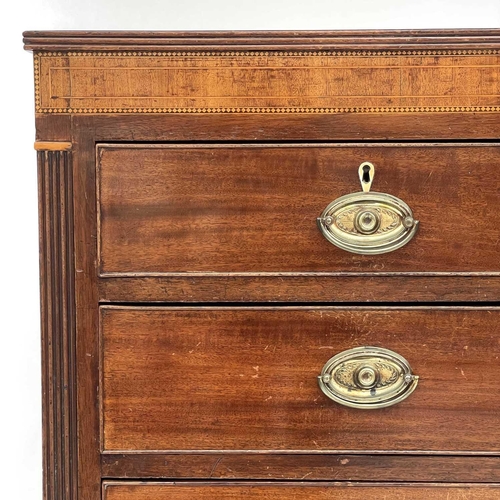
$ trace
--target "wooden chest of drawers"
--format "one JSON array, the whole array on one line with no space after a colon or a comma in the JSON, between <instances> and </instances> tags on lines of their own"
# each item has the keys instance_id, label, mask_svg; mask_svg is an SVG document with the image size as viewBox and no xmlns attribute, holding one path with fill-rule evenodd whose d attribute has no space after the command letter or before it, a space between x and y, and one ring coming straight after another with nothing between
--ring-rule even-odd
<instances>
[{"instance_id":1,"label":"wooden chest of drawers","mask_svg":"<svg viewBox=\"0 0 500 500\"><path fill-rule=\"evenodd\" d=\"M26 32L25 47L34 51L40 221L45 499L49 500L326 499L500 499L500 435L498 415L500 368L500 227L497 223L500 179L500 31L176 33Z\"/></svg>"}]
</instances>

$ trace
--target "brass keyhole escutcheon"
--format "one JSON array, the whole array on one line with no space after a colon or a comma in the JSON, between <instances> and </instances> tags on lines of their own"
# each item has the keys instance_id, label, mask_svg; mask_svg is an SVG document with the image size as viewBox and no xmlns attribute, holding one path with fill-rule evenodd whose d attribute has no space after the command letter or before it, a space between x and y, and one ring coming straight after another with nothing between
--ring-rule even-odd
<instances>
[{"instance_id":1,"label":"brass keyhole escutcheon","mask_svg":"<svg viewBox=\"0 0 500 500\"><path fill-rule=\"evenodd\" d=\"M375 166L369 162L362 162L358 169L358 176L363 191L349 194L339 197L328 205L317 219L318 228L326 239L334 245L349 252L366 255L373 255L391 252L407 244L417 232L419 221L415 220L411 209L403 200L389 194L373 192L371 188L375 174Z\"/></svg>"},{"instance_id":2,"label":"brass keyhole escutcheon","mask_svg":"<svg viewBox=\"0 0 500 500\"><path fill-rule=\"evenodd\" d=\"M369 192L374 178L375 172L375 168L373 164L369 162L363 162L358 169L358 173L362 188L364 192Z\"/></svg>"}]
</instances>

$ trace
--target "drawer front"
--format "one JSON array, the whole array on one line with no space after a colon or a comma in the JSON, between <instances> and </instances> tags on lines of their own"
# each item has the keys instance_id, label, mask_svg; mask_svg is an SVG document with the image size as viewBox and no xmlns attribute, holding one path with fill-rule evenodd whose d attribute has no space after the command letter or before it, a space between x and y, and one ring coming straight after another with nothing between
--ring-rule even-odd
<instances>
[{"instance_id":1,"label":"drawer front","mask_svg":"<svg viewBox=\"0 0 500 500\"><path fill-rule=\"evenodd\" d=\"M323 500L327 499L362 500L368 499L401 500L491 500L500 498L500 488L496 485L471 486L463 485L364 485L353 483L346 485L331 483L308 484L303 483L296 484L284 483L271 484L259 483L253 485L245 484L189 484L163 484L133 483L124 484L108 482L103 485L104 500L177 500L208 499L233 500L239 499L280 500Z\"/></svg>"},{"instance_id":2,"label":"drawer front","mask_svg":"<svg viewBox=\"0 0 500 500\"><path fill-rule=\"evenodd\" d=\"M495 223L500 192L500 171L493 167L500 163L500 149L494 145L359 145L329 145L102 145L98 146L98 173L100 208L100 272L105 275L192 272L244 273L351 272L500 272L498 261L500 226ZM331 202L340 196L361 191L358 168L365 161L371 161L377 170L370 190L395 196L408 205L419 222L417 234L402 248L380 255L358 255L336 247L323 236L317 226L317 219Z\"/></svg>"},{"instance_id":3,"label":"drawer front","mask_svg":"<svg viewBox=\"0 0 500 500\"><path fill-rule=\"evenodd\" d=\"M265 450L309 452L332 451L400 451L496 452L500 451L500 431L498 425L498 405L500 372L498 326L500 319L500 309L422 308L417 309L304 307L272 308L183 308L119 307L101 307L102 446L103 452L194 450ZM417 389L406 399L391 407L368 411L338 404L322 393L318 385L318 375L331 357L345 350L366 345L388 348L406 358L420 379Z\"/></svg>"}]
</instances>

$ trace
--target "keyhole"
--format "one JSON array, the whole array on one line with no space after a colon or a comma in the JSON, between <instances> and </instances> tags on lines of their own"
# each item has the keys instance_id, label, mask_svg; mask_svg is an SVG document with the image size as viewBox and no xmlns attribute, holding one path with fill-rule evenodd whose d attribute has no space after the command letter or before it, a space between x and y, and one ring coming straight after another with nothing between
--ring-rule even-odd
<instances>
[{"instance_id":1,"label":"keyhole","mask_svg":"<svg viewBox=\"0 0 500 500\"><path fill-rule=\"evenodd\" d=\"M369 183L370 181L370 167L367 165L366 164L363 168L363 172L362 179L364 183Z\"/></svg>"},{"instance_id":2,"label":"keyhole","mask_svg":"<svg viewBox=\"0 0 500 500\"><path fill-rule=\"evenodd\" d=\"M364 162L359 166L358 173L359 178L363 191L364 192L369 192L372 184L375 172L374 165L369 162Z\"/></svg>"}]
</instances>

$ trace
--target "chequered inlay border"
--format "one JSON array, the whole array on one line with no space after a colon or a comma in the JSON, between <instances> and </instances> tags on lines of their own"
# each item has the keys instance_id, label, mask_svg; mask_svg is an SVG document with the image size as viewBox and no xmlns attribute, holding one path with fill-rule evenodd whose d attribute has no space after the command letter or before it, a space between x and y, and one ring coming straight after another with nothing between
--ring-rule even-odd
<instances>
[{"instance_id":1,"label":"chequered inlay border","mask_svg":"<svg viewBox=\"0 0 500 500\"><path fill-rule=\"evenodd\" d=\"M35 105L36 113L55 114L164 114L172 113L183 114L222 114L241 113L264 114L327 114L350 113L429 113L500 112L500 106L425 106L407 107L403 106L385 107L213 107L199 108L161 107L155 108L141 107L119 108L114 107L96 108L49 108L41 106L40 85L40 63L41 57L149 57L183 57L190 56L194 57L277 56L285 57L312 56L352 56L356 57L377 56L455 56L500 55L500 49L471 49L441 50L376 50L288 51L150 51L120 51L84 52L80 51L60 52L35 52L34 57Z\"/></svg>"}]
</instances>

